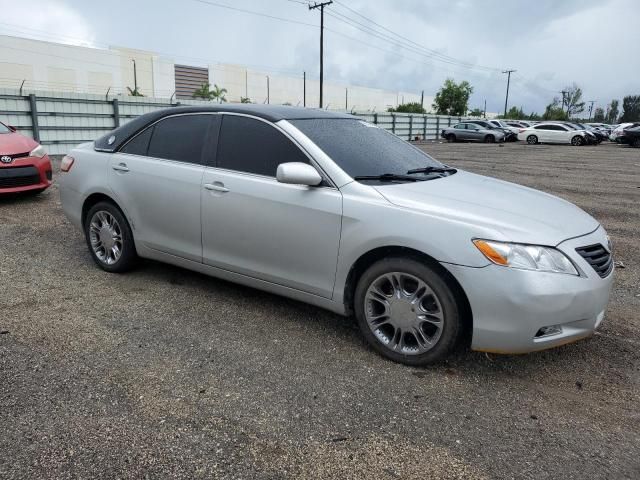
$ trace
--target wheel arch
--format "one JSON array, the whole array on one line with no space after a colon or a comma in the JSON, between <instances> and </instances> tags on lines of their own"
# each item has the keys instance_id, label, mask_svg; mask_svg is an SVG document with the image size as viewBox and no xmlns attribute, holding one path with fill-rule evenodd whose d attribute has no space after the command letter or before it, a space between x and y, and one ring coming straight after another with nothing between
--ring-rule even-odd
<instances>
[{"instance_id":1,"label":"wheel arch","mask_svg":"<svg viewBox=\"0 0 640 480\"><path fill-rule=\"evenodd\" d=\"M127 216L124 211L113 197L106 194L102 192L94 192L87 197L84 201L82 206L81 217L81 221L83 226L85 225L86 219L87 214L92 207L101 201L105 201L111 203L120 211L124 218L128 220Z\"/></svg>"},{"instance_id":2,"label":"wheel arch","mask_svg":"<svg viewBox=\"0 0 640 480\"><path fill-rule=\"evenodd\" d=\"M466 293L455 277L436 259L425 253L409 247L395 246L381 246L368 251L361 255L350 268L345 284L343 296L345 312L349 315L353 314L353 305L356 287L359 279L366 270L377 261L392 256L409 258L426 263L440 274L452 291L460 308L463 325L463 331L462 344L468 346L471 342L473 327L473 313Z\"/></svg>"}]
</instances>

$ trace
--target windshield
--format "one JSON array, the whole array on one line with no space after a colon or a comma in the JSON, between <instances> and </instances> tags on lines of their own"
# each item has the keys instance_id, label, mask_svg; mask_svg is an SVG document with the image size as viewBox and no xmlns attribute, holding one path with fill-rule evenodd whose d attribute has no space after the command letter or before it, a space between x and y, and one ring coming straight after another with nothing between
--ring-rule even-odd
<instances>
[{"instance_id":1,"label":"windshield","mask_svg":"<svg viewBox=\"0 0 640 480\"><path fill-rule=\"evenodd\" d=\"M11 130L7 127L4 124L0 123L0 134L12 133L11 132Z\"/></svg>"},{"instance_id":2,"label":"windshield","mask_svg":"<svg viewBox=\"0 0 640 480\"><path fill-rule=\"evenodd\" d=\"M290 120L290 122L301 131L330 157L339 166L351 177L362 176L375 176L387 173L402 175L407 174L408 170L420 169L426 167L444 167L441 163L435 160L422 151L396 136L372 124L357 119L325 118L323 119L308 119Z\"/></svg>"}]
</instances>

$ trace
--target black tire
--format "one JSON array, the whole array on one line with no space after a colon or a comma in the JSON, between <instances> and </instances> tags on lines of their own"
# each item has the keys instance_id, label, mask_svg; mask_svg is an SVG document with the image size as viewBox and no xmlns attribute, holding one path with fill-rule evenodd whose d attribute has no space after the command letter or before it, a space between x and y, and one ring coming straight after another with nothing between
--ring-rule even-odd
<instances>
[{"instance_id":1,"label":"black tire","mask_svg":"<svg viewBox=\"0 0 640 480\"><path fill-rule=\"evenodd\" d=\"M358 282L354 297L354 311L360 329L364 337L374 350L383 356L400 363L413 366L423 366L443 360L454 350L462 336L462 328L461 309L452 290L438 270L424 262L415 259L399 257L389 257L374 263L363 273ZM393 351L389 348L374 334L367 321L366 314L366 294L371 284L383 275L393 272L401 272L415 277L428 285L436 296L442 309L442 330L434 345L426 353L407 354L397 351Z\"/></svg>"},{"instance_id":2,"label":"black tire","mask_svg":"<svg viewBox=\"0 0 640 480\"><path fill-rule=\"evenodd\" d=\"M527 144L532 145L534 145L538 143L538 137L535 135L528 135L526 139Z\"/></svg>"},{"instance_id":3,"label":"black tire","mask_svg":"<svg viewBox=\"0 0 640 480\"><path fill-rule=\"evenodd\" d=\"M571 140L571 144L574 146L582 146L585 144L585 140L582 136L578 135L575 135Z\"/></svg>"},{"instance_id":4,"label":"black tire","mask_svg":"<svg viewBox=\"0 0 640 480\"><path fill-rule=\"evenodd\" d=\"M484 139L484 142L487 143L495 143L495 136L493 135L486 135Z\"/></svg>"},{"instance_id":5,"label":"black tire","mask_svg":"<svg viewBox=\"0 0 640 480\"><path fill-rule=\"evenodd\" d=\"M132 232L128 222L117 206L110 202L106 201L102 201L93 206L88 212L83 220L86 243L93 259L98 266L107 272L116 273L122 273L127 271L134 267L138 258L136 251ZM112 216L116 221L121 235L122 245L120 256L115 262L109 264L99 258L92 245L90 235L90 227L91 221L98 212L106 212Z\"/></svg>"},{"instance_id":6,"label":"black tire","mask_svg":"<svg viewBox=\"0 0 640 480\"><path fill-rule=\"evenodd\" d=\"M634 139L631 145L636 148L640 148L640 137Z\"/></svg>"},{"instance_id":7,"label":"black tire","mask_svg":"<svg viewBox=\"0 0 640 480\"><path fill-rule=\"evenodd\" d=\"M447 134L446 137L446 141L447 139L448 143L455 143L456 141L456 136L453 134Z\"/></svg>"}]
</instances>

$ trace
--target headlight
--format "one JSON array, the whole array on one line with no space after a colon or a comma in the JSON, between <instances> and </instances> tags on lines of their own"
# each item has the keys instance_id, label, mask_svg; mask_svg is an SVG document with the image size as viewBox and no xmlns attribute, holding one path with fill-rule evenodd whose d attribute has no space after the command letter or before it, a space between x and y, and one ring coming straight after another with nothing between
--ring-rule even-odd
<instances>
[{"instance_id":1,"label":"headlight","mask_svg":"<svg viewBox=\"0 0 640 480\"><path fill-rule=\"evenodd\" d=\"M41 158L45 156L46 152L43 146L39 145L33 149L29 154L30 157L36 157Z\"/></svg>"},{"instance_id":2,"label":"headlight","mask_svg":"<svg viewBox=\"0 0 640 480\"><path fill-rule=\"evenodd\" d=\"M485 257L495 264L512 268L579 275L575 267L568 257L558 250L554 248L541 246L510 243L476 239L472 241L476 247L482 252Z\"/></svg>"}]
</instances>

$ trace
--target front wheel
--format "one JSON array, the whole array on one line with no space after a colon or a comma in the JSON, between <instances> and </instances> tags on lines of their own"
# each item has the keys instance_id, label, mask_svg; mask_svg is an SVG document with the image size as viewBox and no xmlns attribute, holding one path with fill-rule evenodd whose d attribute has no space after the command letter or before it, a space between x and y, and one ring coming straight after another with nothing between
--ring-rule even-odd
<instances>
[{"instance_id":1,"label":"front wheel","mask_svg":"<svg viewBox=\"0 0 640 480\"><path fill-rule=\"evenodd\" d=\"M576 135L571 140L571 144L574 146L582 146L585 142L582 136Z\"/></svg>"},{"instance_id":2,"label":"front wheel","mask_svg":"<svg viewBox=\"0 0 640 480\"><path fill-rule=\"evenodd\" d=\"M453 143L456 142L456 138L454 134L448 134L446 137L446 138L449 143Z\"/></svg>"},{"instance_id":3,"label":"front wheel","mask_svg":"<svg viewBox=\"0 0 640 480\"><path fill-rule=\"evenodd\" d=\"M640 137L635 139L634 139L632 143L632 146L636 148L640 148Z\"/></svg>"},{"instance_id":4,"label":"front wheel","mask_svg":"<svg viewBox=\"0 0 640 480\"><path fill-rule=\"evenodd\" d=\"M126 219L117 207L109 202L99 202L90 209L85 218L84 224L86 241L93 259L99 267L108 272L117 273L125 272L133 267L137 258L132 232Z\"/></svg>"},{"instance_id":5,"label":"front wheel","mask_svg":"<svg viewBox=\"0 0 640 480\"><path fill-rule=\"evenodd\" d=\"M526 139L527 143L530 145L534 145L538 143L538 137L534 135L529 135Z\"/></svg>"},{"instance_id":6,"label":"front wheel","mask_svg":"<svg viewBox=\"0 0 640 480\"><path fill-rule=\"evenodd\" d=\"M461 334L461 314L454 295L447 283L437 271L423 262L407 258L391 257L377 262L367 269L360 279L356 288L354 310L361 331L368 342L377 352L392 360L409 365L418 366L429 364L444 359L455 347Z\"/></svg>"},{"instance_id":7,"label":"front wheel","mask_svg":"<svg viewBox=\"0 0 640 480\"><path fill-rule=\"evenodd\" d=\"M494 143L495 141L495 137L492 135L486 135L484 139L484 142L487 143Z\"/></svg>"}]
</instances>

